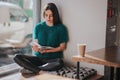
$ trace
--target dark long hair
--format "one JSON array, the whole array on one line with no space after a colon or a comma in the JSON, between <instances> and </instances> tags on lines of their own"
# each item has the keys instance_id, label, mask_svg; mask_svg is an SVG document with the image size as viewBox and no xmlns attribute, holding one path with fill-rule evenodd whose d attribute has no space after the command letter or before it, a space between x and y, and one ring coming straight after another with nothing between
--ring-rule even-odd
<instances>
[{"instance_id":1,"label":"dark long hair","mask_svg":"<svg viewBox=\"0 0 120 80\"><path fill-rule=\"evenodd\" d=\"M43 15L45 18L45 11L47 10L51 10L53 14L53 23L54 25L63 23L61 22L58 10L55 4L53 3L48 3L44 8Z\"/></svg>"}]
</instances>

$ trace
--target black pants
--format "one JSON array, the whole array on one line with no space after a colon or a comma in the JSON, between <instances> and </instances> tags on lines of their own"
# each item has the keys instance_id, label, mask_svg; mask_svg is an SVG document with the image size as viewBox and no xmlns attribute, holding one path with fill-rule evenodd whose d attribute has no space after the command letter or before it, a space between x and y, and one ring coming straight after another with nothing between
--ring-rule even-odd
<instances>
[{"instance_id":1,"label":"black pants","mask_svg":"<svg viewBox=\"0 0 120 80\"><path fill-rule=\"evenodd\" d=\"M14 60L16 63L22 67L24 67L24 68L29 70L35 73L37 73L41 70L48 71L53 71L58 70L63 67L64 63L62 59L58 58L54 59L42 59L38 57L34 56L22 55L16 55L14 58Z\"/></svg>"}]
</instances>

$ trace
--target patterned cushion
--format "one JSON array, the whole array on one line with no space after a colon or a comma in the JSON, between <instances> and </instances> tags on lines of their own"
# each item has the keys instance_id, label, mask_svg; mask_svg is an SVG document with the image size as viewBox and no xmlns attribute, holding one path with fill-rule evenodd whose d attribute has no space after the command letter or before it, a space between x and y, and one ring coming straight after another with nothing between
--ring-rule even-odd
<instances>
[{"instance_id":1,"label":"patterned cushion","mask_svg":"<svg viewBox=\"0 0 120 80\"><path fill-rule=\"evenodd\" d=\"M64 77L68 77L71 78L76 79L77 74L76 70L77 72L77 68L75 67L70 66L66 65L64 67L57 71L52 71L47 73L49 73L59 75ZM80 67L80 68L79 72L80 70L79 77L80 75L80 80L85 80L89 77L96 74L98 72L96 70L91 68L85 67Z\"/></svg>"}]
</instances>

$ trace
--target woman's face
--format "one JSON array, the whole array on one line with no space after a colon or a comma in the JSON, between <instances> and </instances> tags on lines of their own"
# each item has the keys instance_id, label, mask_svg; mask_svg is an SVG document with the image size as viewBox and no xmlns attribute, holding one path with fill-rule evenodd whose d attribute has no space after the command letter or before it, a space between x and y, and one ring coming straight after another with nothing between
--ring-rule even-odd
<instances>
[{"instance_id":1,"label":"woman's face","mask_svg":"<svg viewBox=\"0 0 120 80\"><path fill-rule=\"evenodd\" d=\"M51 10L46 10L44 16L47 23L52 24L53 24L53 15Z\"/></svg>"}]
</instances>

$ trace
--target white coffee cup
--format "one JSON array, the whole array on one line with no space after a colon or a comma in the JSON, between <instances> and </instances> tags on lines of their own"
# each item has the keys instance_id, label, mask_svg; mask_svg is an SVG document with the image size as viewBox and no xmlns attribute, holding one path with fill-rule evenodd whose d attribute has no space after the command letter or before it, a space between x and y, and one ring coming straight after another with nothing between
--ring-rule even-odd
<instances>
[{"instance_id":1,"label":"white coffee cup","mask_svg":"<svg viewBox=\"0 0 120 80\"><path fill-rule=\"evenodd\" d=\"M86 45L87 44L77 44L77 47L78 53L81 57L85 57Z\"/></svg>"}]
</instances>

